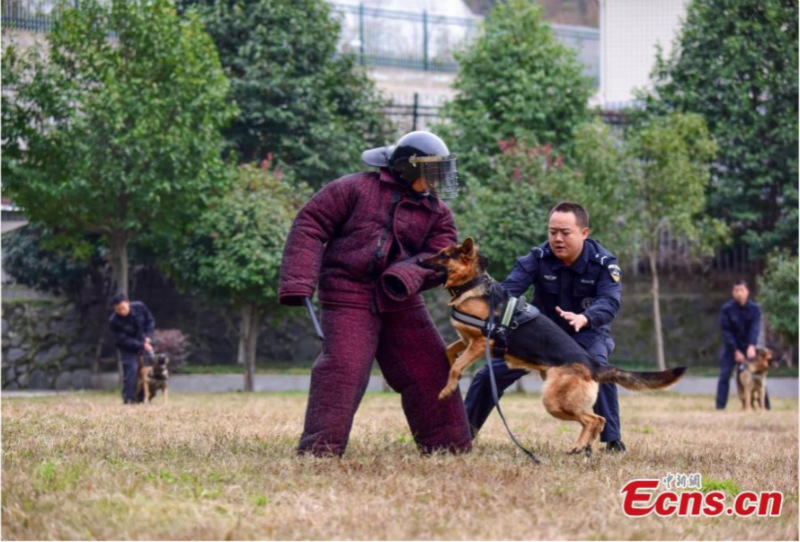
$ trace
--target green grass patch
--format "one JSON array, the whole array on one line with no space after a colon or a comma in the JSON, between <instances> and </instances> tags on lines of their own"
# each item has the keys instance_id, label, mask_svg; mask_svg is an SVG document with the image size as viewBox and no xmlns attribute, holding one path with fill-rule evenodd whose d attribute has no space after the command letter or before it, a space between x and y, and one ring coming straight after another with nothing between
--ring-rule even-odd
<instances>
[{"instance_id":1,"label":"green grass patch","mask_svg":"<svg viewBox=\"0 0 800 542\"><path fill-rule=\"evenodd\" d=\"M740 492L738 487L734 481L730 479L722 480L717 480L709 478L704 478L703 481L701 491L705 492L714 491L723 491L731 495L736 495Z\"/></svg>"}]
</instances>

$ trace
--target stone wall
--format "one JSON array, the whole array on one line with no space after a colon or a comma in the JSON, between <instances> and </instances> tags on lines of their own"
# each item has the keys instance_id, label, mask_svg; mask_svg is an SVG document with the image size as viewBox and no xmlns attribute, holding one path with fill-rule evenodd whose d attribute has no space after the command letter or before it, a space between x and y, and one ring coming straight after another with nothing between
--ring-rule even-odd
<instances>
[{"instance_id":1,"label":"stone wall","mask_svg":"<svg viewBox=\"0 0 800 542\"><path fill-rule=\"evenodd\" d=\"M115 348L106 323L111 310L98 300L80 308L65 299L12 297L4 288L2 319L2 385L4 389L29 388L51 388L62 389L90 387L93 374L98 371L116 371ZM699 278L695 281L679 280L663 280L661 303L667 364L716 366L720 344L718 316L721 305L729 298L727 279L716 283ZM237 355L239 314L178 293L163 279L142 280L137 285L133 298L143 300L154 314L159 329L175 328L188 335L194 347L188 364L234 364ZM617 346L611 361L632 361L642 364L655 364L652 312L648 281L644 279L624 283L622 311L611 328ZM264 317L257 349L259 362L297 362L299 366L308 366L320 351L320 345L304 309L292 308ZM439 330L448 343L457 337L450 324L447 293L439 289L426 293L426 303Z\"/></svg>"},{"instance_id":2,"label":"stone wall","mask_svg":"<svg viewBox=\"0 0 800 542\"><path fill-rule=\"evenodd\" d=\"M2 301L2 389L34 388L75 389L90 387L96 356L97 345L94 332L85 322L81 314L72 303L62 299L36 299L16 298Z\"/></svg>"}]
</instances>

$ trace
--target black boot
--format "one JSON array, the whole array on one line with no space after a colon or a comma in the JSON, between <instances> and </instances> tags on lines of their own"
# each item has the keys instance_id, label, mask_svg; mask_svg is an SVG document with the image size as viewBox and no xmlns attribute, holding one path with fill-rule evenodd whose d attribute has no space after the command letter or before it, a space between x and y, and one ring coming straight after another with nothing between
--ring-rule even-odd
<instances>
[{"instance_id":1,"label":"black boot","mask_svg":"<svg viewBox=\"0 0 800 542\"><path fill-rule=\"evenodd\" d=\"M606 447L606 451L609 452L623 453L626 452L626 448L622 440L612 441L607 443Z\"/></svg>"}]
</instances>

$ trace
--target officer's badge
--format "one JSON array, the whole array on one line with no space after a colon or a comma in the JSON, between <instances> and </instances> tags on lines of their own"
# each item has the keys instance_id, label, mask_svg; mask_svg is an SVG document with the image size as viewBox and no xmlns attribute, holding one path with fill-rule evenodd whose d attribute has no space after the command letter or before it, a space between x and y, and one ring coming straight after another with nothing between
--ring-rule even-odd
<instances>
[{"instance_id":1,"label":"officer's badge","mask_svg":"<svg viewBox=\"0 0 800 542\"><path fill-rule=\"evenodd\" d=\"M618 266L614 264L608 266L608 269L610 274L612 278L615 282L619 282L621 279L621 268Z\"/></svg>"},{"instance_id":2,"label":"officer's badge","mask_svg":"<svg viewBox=\"0 0 800 542\"><path fill-rule=\"evenodd\" d=\"M587 309L591 306L593 302L593 298L586 298L582 299L581 304L582 309L586 310Z\"/></svg>"}]
</instances>

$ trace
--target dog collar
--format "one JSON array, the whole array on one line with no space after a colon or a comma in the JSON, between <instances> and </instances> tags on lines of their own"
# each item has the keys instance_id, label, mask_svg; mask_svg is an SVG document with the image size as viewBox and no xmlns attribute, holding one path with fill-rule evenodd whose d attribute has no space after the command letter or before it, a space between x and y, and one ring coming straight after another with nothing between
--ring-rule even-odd
<instances>
[{"instance_id":1,"label":"dog collar","mask_svg":"<svg viewBox=\"0 0 800 542\"><path fill-rule=\"evenodd\" d=\"M462 285L453 287L447 289L453 298L459 297L464 293L480 285L489 282L489 277L485 274L483 274Z\"/></svg>"}]
</instances>

